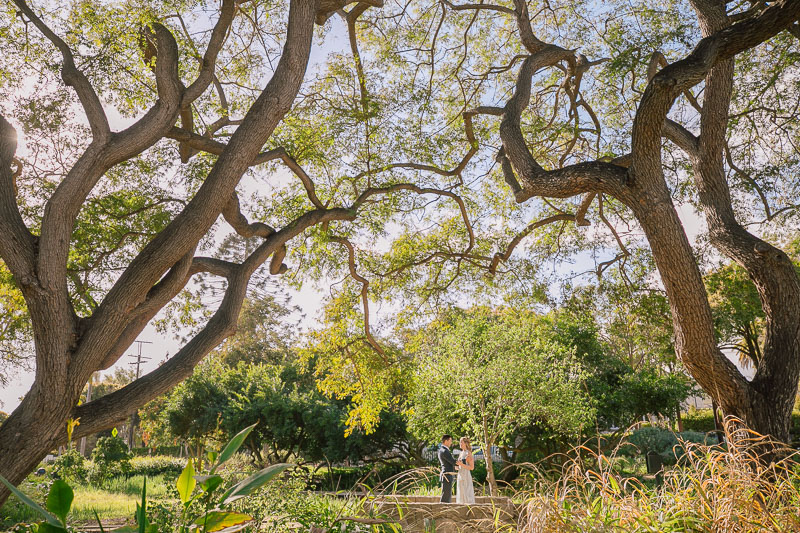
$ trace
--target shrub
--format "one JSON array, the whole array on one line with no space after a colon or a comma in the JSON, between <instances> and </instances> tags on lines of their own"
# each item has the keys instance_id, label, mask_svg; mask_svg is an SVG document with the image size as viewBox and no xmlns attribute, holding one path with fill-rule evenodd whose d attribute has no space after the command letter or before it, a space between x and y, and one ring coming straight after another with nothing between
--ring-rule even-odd
<instances>
[{"instance_id":1,"label":"shrub","mask_svg":"<svg viewBox=\"0 0 800 533\"><path fill-rule=\"evenodd\" d=\"M698 409L690 408L688 413L683 414L683 426L685 430L689 431L710 432L715 430L713 416L711 409ZM800 411L794 411L791 416L790 423L790 432L794 440L800 440Z\"/></svg>"},{"instance_id":2,"label":"shrub","mask_svg":"<svg viewBox=\"0 0 800 533\"><path fill-rule=\"evenodd\" d=\"M715 430L712 409L698 409L690 408L688 413L682 415L683 426L685 431L710 432Z\"/></svg>"},{"instance_id":3,"label":"shrub","mask_svg":"<svg viewBox=\"0 0 800 533\"><path fill-rule=\"evenodd\" d=\"M476 460L474 466L472 473L474 483L479 484L485 484L487 476L487 466L485 461L480 460ZM493 461L494 472L496 477L499 477L504 468L508 466L505 463Z\"/></svg>"},{"instance_id":4,"label":"shrub","mask_svg":"<svg viewBox=\"0 0 800 533\"><path fill-rule=\"evenodd\" d=\"M675 433L669 430L653 427L645 427L636 430L629 436L628 441L637 448L639 453L646 454L651 451L658 453L661 457L663 464L668 465L674 465L687 452L687 443L704 444L707 440L706 434L694 431L685 431L681 433ZM629 453L634 451L629 448L625 451Z\"/></svg>"},{"instance_id":5,"label":"shrub","mask_svg":"<svg viewBox=\"0 0 800 533\"><path fill-rule=\"evenodd\" d=\"M68 480L74 483L85 483L87 479L88 470L87 470L85 458L75 448L70 448L54 461L52 473L62 479Z\"/></svg>"},{"instance_id":6,"label":"shrub","mask_svg":"<svg viewBox=\"0 0 800 533\"><path fill-rule=\"evenodd\" d=\"M186 460L167 456L144 456L140 457L133 457L130 461L130 475L135 476L141 475L149 478L161 475L168 477L177 477L182 471L185 465Z\"/></svg>"},{"instance_id":7,"label":"shrub","mask_svg":"<svg viewBox=\"0 0 800 533\"><path fill-rule=\"evenodd\" d=\"M93 468L91 469L89 479L92 484L101 485L110 478L119 475L130 475L131 471L130 454L124 441L115 434L110 437L101 437L98 441L92 453Z\"/></svg>"},{"instance_id":8,"label":"shrub","mask_svg":"<svg viewBox=\"0 0 800 533\"><path fill-rule=\"evenodd\" d=\"M315 490L336 491L349 491L361 482L369 487L374 487L394 477L408 469L408 465L401 462L391 462L355 467L332 467L326 474L315 476L308 487Z\"/></svg>"},{"instance_id":9,"label":"shrub","mask_svg":"<svg viewBox=\"0 0 800 533\"><path fill-rule=\"evenodd\" d=\"M359 498L349 494L344 494L334 497L310 493L306 489L306 478L288 473L261 490L250 498L234 504L234 509L252 516L262 527L257 531L269 531L273 533L288 533L298 531L322 531L352 533L359 532L386 533L399 531L396 525L381 522L386 518L375 514L368 498ZM368 526L358 521L371 518L375 522ZM298 529L297 524L303 526Z\"/></svg>"}]
</instances>

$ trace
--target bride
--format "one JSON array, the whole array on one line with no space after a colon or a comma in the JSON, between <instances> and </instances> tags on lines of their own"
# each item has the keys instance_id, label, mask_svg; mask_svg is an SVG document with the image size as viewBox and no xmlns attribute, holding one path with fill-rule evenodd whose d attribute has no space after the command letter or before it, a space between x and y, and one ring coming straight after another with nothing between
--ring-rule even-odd
<instances>
[{"instance_id":1,"label":"bride","mask_svg":"<svg viewBox=\"0 0 800 533\"><path fill-rule=\"evenodd\" d=\"M473 483L471 472L474 468L474 458L470 441L467 437L462 437L459 442L461 450L457 464L458 471L457 482L456 504L475 504L475 497Z\"/></svg>"}]
</instances>

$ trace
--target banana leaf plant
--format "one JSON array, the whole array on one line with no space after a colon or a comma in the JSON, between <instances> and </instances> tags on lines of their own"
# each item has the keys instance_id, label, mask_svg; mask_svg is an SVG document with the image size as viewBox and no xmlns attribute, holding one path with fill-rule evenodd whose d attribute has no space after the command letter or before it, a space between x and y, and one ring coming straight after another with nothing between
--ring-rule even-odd
<instances>
[{"instance_id":1,"label":"banana leaf plant","mask_svg":"<svg viewBox=\"0 0 800 533\"><path fill-rule=\"evenodd\" d=\"M206 473L196 473L193 459L189 459L186 466L177 480L176 486L182 506L181 522L175 531L179 533L232 533L245 528L254 520L247 514L226 510L230 504L251 494L288 468L291 464L274 464L223 490L224 480L216 471L232 457L255 426L255 424L246 428L232 438L218 454L213 452L209 454L210 467ZM56 480L52 485L43 508L0 475L0 480L26 505L42 516L43 521L31 527L34 533L68 533L67 517L74 499L73 489L63 480ZM159 533L154 525L149 523L147 517L146 477L143 483L140 503L136 503L135 526L124 526L108 533ZM196 502L202 503L202 513L192 517L192 504ZM99 525L100 520L96 512L94 513ZM105 533L101 523L100 530Z\"/></svg>"}]
</instances>

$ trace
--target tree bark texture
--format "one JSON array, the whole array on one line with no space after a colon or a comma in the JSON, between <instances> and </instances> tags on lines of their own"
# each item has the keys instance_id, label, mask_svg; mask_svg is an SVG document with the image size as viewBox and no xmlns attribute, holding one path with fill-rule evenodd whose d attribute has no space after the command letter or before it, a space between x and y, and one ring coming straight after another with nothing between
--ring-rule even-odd
<instances>
[{"instance_id":1,"label":"tree bark texture","mask_svg":"<svg viewBox=\"0 0 800 533\"><path fill-rule=\"evenodd\" d=\"M739 417L748 427L782 441L788 438L789 421L800 375L800 281L787 254L747 232L735 219L722 159L733 80L733 59L737 53L764 42L793 23L800 15L800 2L779 1L743 21L731 25L722 2L693 1L704 37L689 56L654 73L641 99L632 130L632 153L611 163L587 162L547 171L536 162L526 144L520 128L520 115L530 102L531 78L539 70L564 62L573 73L579 60L574 53L540 41L533 34L525 0L516 0L515 11L521 39L530 53L521 67L515 93L505 106L500 131L502 149L499 156L506 178L518 203L534 196L566 197L600 192L614 196L630 208L644 230L669 300L674 326L676 352L694 378L728 415ZM766 340L762 360L758 363L755 378L749 383L717 347L709 303L700 271L667 187L662 164L662 137L669 138L690 156L694 170L694 179L714 247L746 269L757 288L766 317ZM702 81L706 81L699 136L694 135L666 117L676 98L684 91Z\"/></svg>"},{"instance_id":2,"label":"tree bark texture","mask_svg":"<svg viewBox=\"0 0 800 533\"><path fill-rule=\"evenodd\" d=\"M247 169L260 161L259 152L296 99L308 64L315 20L322 15L319 0L292 0L289 10L287 32L283 53L272 76L227 144L213 147L219 158L191 201L130 263L91 315L80 319L73 309L68 290L66 263L75 219L88 196L108 169L141 153L175 130L176 121L212 83L216 58L236 12L235 0L223 0L197 79L185 86L178 76L178 47L169 29L157 23L141 32L146 59L155 58L152 69L159 95L153 107L128 129L113 133L94 89L76 65L71 51L24 0L14 0L21 15L53 44L62 55L62 79L76 91L92 131L92 140L46 204L39 235L34 235L25 225L19 212L11 167L16 148L16 131L0 116L0 255L19 283L31 316L36 353L36 376L30 391L0 428L0 473L16 485L52 450L66 441L66 420L79 419L73 439L108 428L135 412L138 407L186 378L201 359L233 332L251 274L274 254L278 260L274 273L286 271L281 265L286 242L312 226L335 220L354 220L357 207L324 207L313 194L313 184L304 182L315 207L277 231L261 223L249 224L240 211L234 189ZM199 272L222 277L228 284L221 304L206 326L163 366L109 395L77 407L80 393L93 372L112 366L158 311ZM221 214L241 235L262 237L263 242L240 264L194 255L197 245ZM0 505L8 498L9 490L0 488ZM181 134L185 142L194 140L194 133ZM337 2L337 10L354 2ZM284 153L276 156L292 160Z\"/></svg>"}]
</instances>

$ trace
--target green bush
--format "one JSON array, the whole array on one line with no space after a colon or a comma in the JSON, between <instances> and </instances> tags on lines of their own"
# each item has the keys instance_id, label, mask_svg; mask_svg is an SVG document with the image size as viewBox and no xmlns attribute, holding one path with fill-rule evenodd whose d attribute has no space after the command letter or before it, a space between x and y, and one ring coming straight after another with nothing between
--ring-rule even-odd
<instances>
[{"instance_id":1,"label":"green bush","mask_svg":"<svg viewBox=\"0 0 800 533\"><path fill-rule=\"evenodd\" d=\"M268 531L272 533L289 533L298 531L325 531L349 533L363 532L380 533L398 532L397 526L390 524L376 524L368 526L344 517L373 518L386 518L375 515L368 498L348 497L335 497L309 492L306 488L307 477L288 472L260 490L250 498L234 503L234 509L252 516L262 527L257 531ZM297 529L297 523L303 527Z\"/></svg>"},{"instance_id":2,"label":"green bush","mask_svg":"<svg viewBox=\"0 0 800 533\"><path fill-rule=\"evenodd\" d=\"M70 448L56 459L54 463L52 472L58 477L72 482L81 484L86 482L88 473L85 459L75 448Z\"/></svg>"},{"instance_id":3,"label":"green bush","mask_svg":"<svg viewBox=\"0 0 800 533\"><path fill-rule=\"evenodd\" d=\"M715 430L712 409L692 409L682 415L683 427L685 431L693 431L706 433Z\"/></svg>"},{"instance_id":4,"label":"green bush","mask_svg":"<svg viewBox=\"0 0 800 533\"><path fill-rule=\"evenodd\" d=\"M690 408L689 412L682 415L684 430L689 431L707 432L714 431L714 424L713 415L711 409L696 409ZM791 416L790 423L790 444L794 444L800 441L800 411L794 411Z\"/></svg>"},{"instance_id":5,"label":"green bush","mask_svg":"<svg viewBox=\"0 0 800 533\"><path fill-rule=\"evenodd\" d=\"M356 467L333 467L326 473L314 477L308 488L313 490L334 491L348 491L354 488L358 483L362 483L370 487L374 487L409 469L409 465L399 462L381 463Z\"/></svg>"},{"instance_id":6,"label":"green bush","mask_svg":"<svg viewBox=\"0 0 800 533\"><path fill-rule=\"evenodd\" d=\"M111 478L120 475L130 475L131 471L130 454L124 441L116 435L109 437L101 437L98 441L91 455L93 466L89 475L89 481L95 485L101 485Z\"/></svg>"},{"instance_id":7,"label":"green bush","mask_svg":"<svg viewBox=\"0 0 800 533\"><path fill-rule=\"evenodd\" d=\"M140 457L133 457L130 461L130 475L134 476L141 475L149 478L161 475L168 477L177 477L182 471L185 465L186 460L168 456L144 456Z\"/></svg>"},{"instance_id":8,"label":"green bush","mask_svg":"<svg viewBox=\"0 0 800 533\"><path fill-rule=\"evenodd\" d=\"M682 442L689 443L705 444L708 436L704 433L693 431L686 431L679 433L675 433L669 430L653 427L645 427L636 430L628 437L628 441L637 448L639 453L644 454L653 451L659 454L664 465L674 465L687 451ZM712 439L708 444L714 444L716 440ZM627 453L635 452L628 447Z\"/></svg>"},{"instance_id":9,"label":"green bush","mask_svg":"<svg viewBox=\"0 0 800 533\"><path fill-rule=\"evenodd\" d=\"M482 484L486 483L487 473L487 465L485 461L476 459L472 473L474 483L478 484ZM501 474L502 469L507 466L505 463L493 461L495 477L498 478Z\"/></svg>"}]
</instances>

